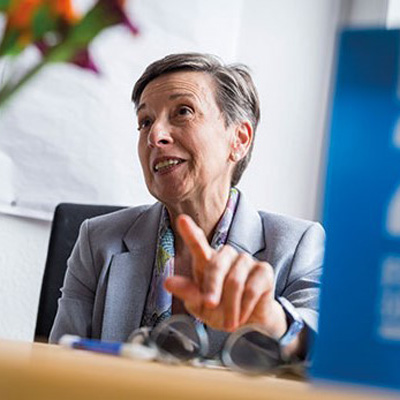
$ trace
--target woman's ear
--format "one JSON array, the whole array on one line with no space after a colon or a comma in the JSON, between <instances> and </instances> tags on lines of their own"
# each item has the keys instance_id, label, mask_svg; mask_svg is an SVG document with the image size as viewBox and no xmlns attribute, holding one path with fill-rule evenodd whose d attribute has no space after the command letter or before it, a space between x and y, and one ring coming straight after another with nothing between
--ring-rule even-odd
<instances>
[{"instance_id":1,"label":"woman's ear","mask_svg":"<svg viewBox=\"0 0 400 400\"><path fill-rule=\"evenodd\" d=\"M251 144L253 139L253 129L251 123L247 120L243 120L238 123L235 130L235 135L232 143L231 160L236 162L244 158L249 150Z\"/></svg>"}]
</instances>

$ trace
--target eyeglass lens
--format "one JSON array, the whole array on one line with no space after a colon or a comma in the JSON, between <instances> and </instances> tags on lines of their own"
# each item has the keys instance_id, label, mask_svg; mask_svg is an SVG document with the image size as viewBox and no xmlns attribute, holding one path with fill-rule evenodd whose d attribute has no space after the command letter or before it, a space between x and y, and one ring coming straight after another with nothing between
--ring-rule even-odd
<instances>
[{"instance_id":1,"label":"eyeglass lens","mask_svg":"<svg viewBox=\"0 0 400 400\"><path fill-rule=\"evenodd\" d=\"M185 319L177 320L171 319L161 324L154 329L151 335L152 339L159 349L164 352L174 356L180 360L185 361L199 356L202 352L202 346L201 339L194 323Z\"/></svg>"},{"instance_id":2,"label":"eyeglass lens","mask_svg":"<svg viewBox=\"0 0 400 400\"><path fill-rule=\"evenodd\" d=\"M222 355L223 361L233 368L250 373L261 373L269 371L283 364L283 361L279 344L277 341L260 332L253 330L237 336L236 340L234 340L228 348L224 349L224 354Z\"/></svg>"}]
</instances>

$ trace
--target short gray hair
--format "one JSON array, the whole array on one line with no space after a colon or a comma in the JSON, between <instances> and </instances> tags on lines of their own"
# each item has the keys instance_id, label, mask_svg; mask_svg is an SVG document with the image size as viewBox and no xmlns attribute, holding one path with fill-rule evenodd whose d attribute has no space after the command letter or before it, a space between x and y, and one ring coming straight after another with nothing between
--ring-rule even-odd
<instances>
[{"instance_id":1,"label":"short gray hair","mask_svg":"<svg viewBox=\"0 0 400 400\"><path fill-rule=\"evenodd\" d=\"M245 157L237 163L232 176L231 183L234 187L238 183L251 158L254 142L254 137L260 118L260 105L257 91L250 75L248 67L242 64L234 64L226 65L217 57L209 54L193 53L180 53L178 54L172 54L154 62L148 66L133 88L132 99L137 109L138 108L141 95L146 87L151 81L160 76L171 72L184 71L195 71L208 73L214 80L216 84L215 99L218 106L224 117L226 126L239 122L244 119L248 119L252 125L253 131L253 139L248 152Z\"/></svg>"}]
</instances>

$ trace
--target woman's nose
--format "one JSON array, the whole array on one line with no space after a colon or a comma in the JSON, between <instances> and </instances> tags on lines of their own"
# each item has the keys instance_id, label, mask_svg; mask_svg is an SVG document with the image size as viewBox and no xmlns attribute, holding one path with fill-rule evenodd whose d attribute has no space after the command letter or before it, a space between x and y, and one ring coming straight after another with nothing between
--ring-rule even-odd
<instances>
[{"instance_id":1,"label":"woman's nose","mask_svg":"<svg viewBox=\"0 0 400 400\"><path fill-rule=\"evenodd\" d=\"M148 135L148 145L152 147L156 147L163 146L170 144L173 142L168 125L164 123L158 122L154 122L151 127L150 131Z\"/></svg>"}]
</instances>

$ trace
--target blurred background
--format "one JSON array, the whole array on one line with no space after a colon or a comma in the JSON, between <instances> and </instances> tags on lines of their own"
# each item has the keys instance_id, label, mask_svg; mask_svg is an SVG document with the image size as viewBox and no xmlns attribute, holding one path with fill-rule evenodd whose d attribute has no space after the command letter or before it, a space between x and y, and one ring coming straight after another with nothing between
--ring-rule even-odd
<instances>
[{"instance_id":1,"label":"blurred background","mask_svg":"<svg viewBox=\"0 0 400 400\"><path fill-rule=\"evenodd\" d=\"M329 123L330 95L334 82L336 33L343 26L369 26L394 28L400 24L400 0L190 0L127 0L127 11L141 31L136 37L120 25L104 31L91 43L91 54L100 71L99 76L69 64L48 65L5 106L0 109L0 338L32 340L54 206L61 202L73 202L95 204L135 205L155 202L145 187L136 152L137 126L130 95L134 83L149 63L170 53L190 51L206 52L218 55L226 62L242 62L250 67L260 95L262 111L252 160L239 186L256 208L277 212L314 220L320 220L325 166L326 127ZM0 83L23 72L38 60L37 49L28 49L16 60L0 60ZM83 12L93 5L93 0L74 0L76 10ZM0 15L0 33L5 27Z\"/></svg>"}]
</instances>

